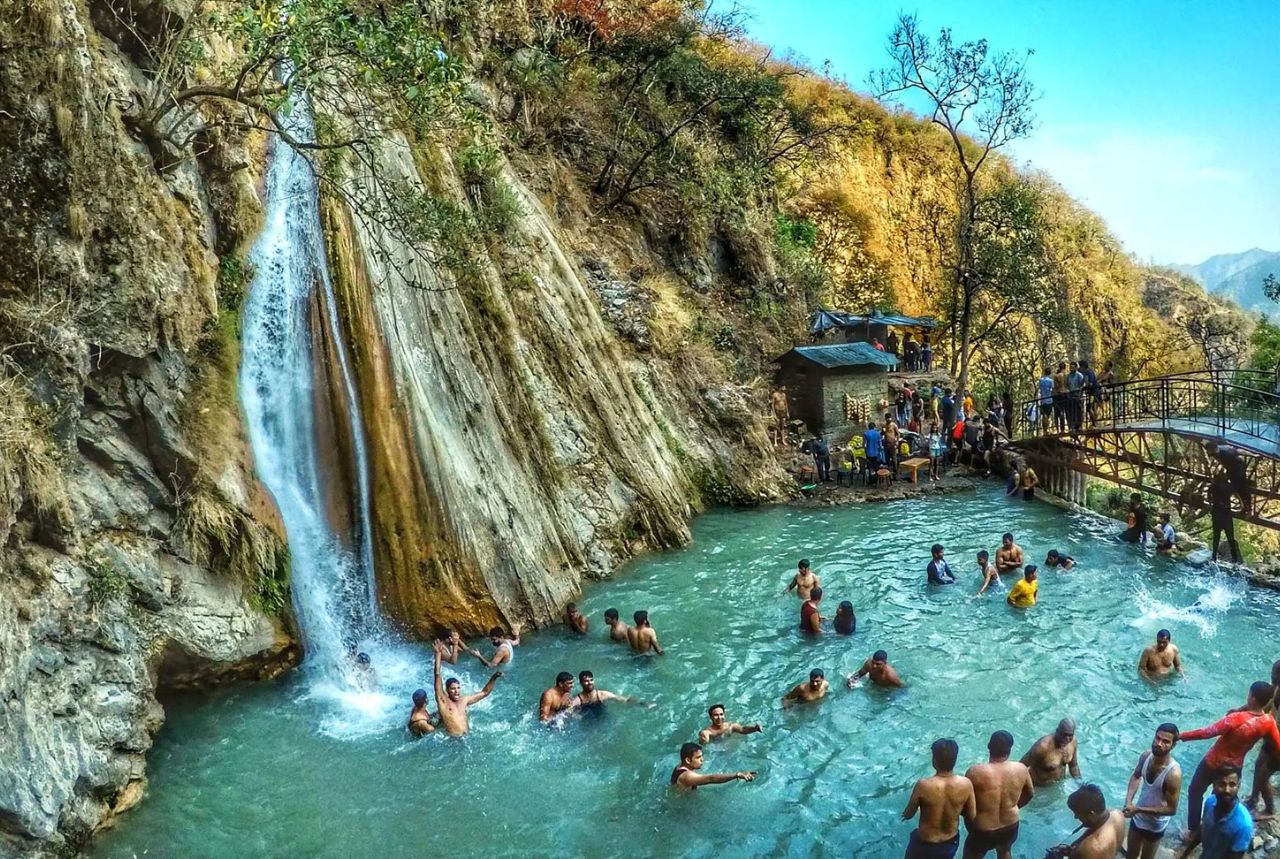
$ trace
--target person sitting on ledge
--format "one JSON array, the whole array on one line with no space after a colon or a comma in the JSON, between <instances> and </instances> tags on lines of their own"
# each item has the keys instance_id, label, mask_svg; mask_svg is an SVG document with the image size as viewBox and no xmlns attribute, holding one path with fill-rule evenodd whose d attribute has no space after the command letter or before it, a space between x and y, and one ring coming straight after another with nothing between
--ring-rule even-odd
<instances>
[{"instance_id":1,"label":"person sitting on ledge","mask_svg":"<svg viewBox=\"0 0 1280 859\"><path fill-rule=\"evenodd\" d=\"M738 780L751 782L757 774L753 771L712 774L702 774L697 771L703 766L704 758L702 746L692 742L682 744L680 751L681 762L671 773L670 784L680 791L692 791L701 786L722 784Z\"/></svg>"},{"instance_id":2,"label":"person sitting on ledge","mask_svg":"<svg viewBox=\"0 0 1280 859\"><path fill-rule=\"evenodd\" d=\"M1044 564L1050 568L1060 568L1064 571L1070 571L1075 565L1074 558L1056 549L1051 549L1047 554Z\"/></svg>"},{"instance_id":3,"label":"person sitting on ledge","mask_svg":"<svg viewBox=\"0 0 1280 859\"><path fill-rule=\"evenodd\" d=\"M1159 515L1159 523L1155 533L1157 538L1157 553L1164 555L1171 555L1176 548L1176 532L1170 521L1170 514L1162 511Z\"/></svg>"}]
</instances>

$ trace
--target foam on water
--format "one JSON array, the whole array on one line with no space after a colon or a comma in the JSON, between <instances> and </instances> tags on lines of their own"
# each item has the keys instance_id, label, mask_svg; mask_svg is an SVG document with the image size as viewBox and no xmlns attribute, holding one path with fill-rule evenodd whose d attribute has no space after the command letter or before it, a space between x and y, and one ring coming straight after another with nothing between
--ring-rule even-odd
<instances>
[{"instance_id":1,"label":"foam on water","mask_svg":"<svg viewBox=\"0 0 1280 859\"><path fill-rule=\"evenodd\" d=\"M1218 623L1223 614L1243 597L1244 583L1220 576L1208 580L1206 588L1189 606L1174 606L1153 596L1145 585L1136 585L1135 590L1135 602L1141 614L1129 623L1136 628L1151 628L1153 632L1158 627L1173 624L1189 624L1195 626L1203 637L1212 638L1217 635Z\"/></svg>"}]
</instances>

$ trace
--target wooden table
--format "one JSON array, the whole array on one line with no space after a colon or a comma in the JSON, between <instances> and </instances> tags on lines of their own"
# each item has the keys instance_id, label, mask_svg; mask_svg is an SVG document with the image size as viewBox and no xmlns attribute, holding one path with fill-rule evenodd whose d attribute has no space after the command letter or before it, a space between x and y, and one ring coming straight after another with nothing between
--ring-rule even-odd
<instances>
[{"instance_id":1,"label":"wooden table","mask_svg":"<svg viewBox=\"0 0 1280 859\"><path fill-rule=\"evenodd\" d=\"M929 458L917 457L904 460L899 463L899 472L903 469L910 469L911 473L911 482L914 484L918 482L918 468L929 465L930 461Z\"/></svg>"}]
</instances>

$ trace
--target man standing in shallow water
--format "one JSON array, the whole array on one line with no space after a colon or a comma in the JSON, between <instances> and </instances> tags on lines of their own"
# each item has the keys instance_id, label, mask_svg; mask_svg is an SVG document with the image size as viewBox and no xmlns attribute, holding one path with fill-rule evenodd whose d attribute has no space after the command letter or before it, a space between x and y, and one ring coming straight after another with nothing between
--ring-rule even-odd
<instances>
[{"instance_id":1,"label":"man standing in shallow water","mask_svg":"<svg viewBox=\"0 0 1280 859\"><path fill-rule=\"evenodd\" d=\"M1009 760L1013 745L1013 738L1010 733L1002 730L993 733L988 741L989 763L971 766L965 775L973 785L976 807L975 814L966 820L968 832L963 853L965 859L980 859L994 849L998 859L1011 859L1013 843L1017 840L1020 823L1020 809L1028 804L1035 794L1029 770L1023 763Z\"/></svg>"},{"instance_id":2,"label":"man standing in shallow water","mask_svg":"<svg viewBox=\"0 0 1280 859\"><path fill-rule=\"evenodd\" d=\"M797 571L788 585L784 593L794 589L801 600L809 600L812 589L820 587L820 578L810 570L810 563L808 559L800 559Z\"/></svg>"},{"instance_id":3,"label":"man standing in shallow water","mask_svg":"<svg viewBox=\"0 0 1280 859\"><path fill-rule=\"evenodd\" d=\"M956 583L956 578L944 557L945 550L941 544L934 544L931 548L931 560L927 567L928 584L947 585Z\"/></svg>"},{"instance_id":4,"label":"man standing in shallow water","mask_svg":"<svg viewBox=\"0 0 1280 859\"><path fill-rule=\"evenodd\" d=\"M762 726L758 723L753 725L745 726L735 722L726 722L726 711L723 704L713 704L708 711L710 725L699 732L699 742L704 744L714 739L718 739L733 734L749 734L762 732Z\"/></svg>"},{"instance_id":5,"label":"man standing in shallow water","mask_svg":"<svg viewBox=\"0 0 1280 859\"><path fill-rule=\"evenodd\" d=\"M901 688L906 685L896 670L887 661L887 652L883 650L877 650L863 665L859 670L847 678L846 683L847 688L853 688L861 677L868 676L874 685L893 688Z\"/></svg>"},{"instance_id":6,"label":"man standing in shallow water","mask_svg":"<svg viewBox=\"0 0 1280 859\"><path fill-rule=\"evenodd\" d=\"M1171 750L1177 742L1179 734L1176 726L1171 723L1163 723L1157 728L1149 751L1141 755L1129 782L1123 813L1130 821L1127 838L1126 855L1131 859L1155 859L1158 846L1171 819L1176 814L1182 780L1180 766L1171 756Z\"/></svg>"},{"instance_id":7,"label":"man standing in shallow water","mask_svg":"<svg viewBox=\"0 0 1280 859\"><path fill-rule=\"evenodd\" d=\"M442 683L441 676L441 652L436 650L434 662L434 686L440 725L450 736L461 736L467 733L469 728L467 708L490 695L498 679L504 676L502 671L495 671L480 692L462 696L459 680L452 677Z\"/></svg>"},{"instance_id":8,"label":"man standing in shallow water","mask_svg":"<svg viewBox=\"0 0 1280 859\"><path fill-rule=\"evenodd\" d=\"M820 700L828 693L829 685L825 678L824 672L820 669L814 669L809 673L809 682L799 684L792 688L782 699L782 705L784 709L791 703L806 703Z\"/></svg>"},{"instance_id":9,"label":"man standing in shallow water","mask_svg":"<svg viewBox=\"0 0 1280 859\"><path fill-rule=\"evenodd\" d=\"M620 618L618 609L614 608L610 608L605 611L604 618L609 630L609 637L611 641L623 643L628 643L628 633L629 627Z\"/></svg>"},{"instance_id":10,"label":"man standing in shallow water","mask_svg":"<svg viewBox=\"0 0 1280 859\"><path fill-rule=\"evenodd\" d=\"M802 604L800 614L800 628L803 633L812 634L821 634L821 617L819 609L820 602L823 596L823 590L819 587L813 587L807 600Z\"/></svg>"},{"instance_id":11,"label":"man standing in shallow water","mask_svg":"<svg viewBox=\"0 0 1280 859\"><path fill-rule=\"evenodd\" d=\"M1081 774L1077 759L1078 746L1075 736L1075 722L1070 718L1064 718L1059 723L1054 733L1038 739L1020 761L1030 769L1034 786L1041 786L1061 780L1068 771L1073 779L1081 779Z\"/></svg>"},{"instance_id":12,"label":"man standing in shallow water","mask_svg":"<svg viewBox=\"0 0 1280 859\"><path fill-rule=\"evenodd\" d=\"M698 772L702 767L704 759L702 747L696 743L688 742L681 746L680 755L681 763L673 769L670 779L671 785L682 791L692 791L701 786L727 783L736 780L753 781L756 774L754 771L714 774L702 774Z\"/></svg>"},{"instance_id":13,"label":"man standing in shallow water","mask_svg":"<svg viewBox=\"0 0 1280 859\"><path fill-rule=\"evenodd\" d=\"M556 715L573 707L573 677L571 673L563 671L558 673L554 686L544 691L540 699L539 708L539 720L545 723L551 721Z\"/></svg>"},{"instance_id":14,"label":"man standing in shallow water","mask_svg":"<svg viewBox=\"0 0 1280 859\"><path fill-rule=\"evenodd\" d=\"M1015 543L1012 533L1005 532L1002 537L1002 547L997 550L995 560L997 571L1002 574L1016 574L1023 565L1023 549Z\"/></svg>"},{"instance_id":15,"label":"man standing in shallow water","mask_svg":"<svg viewBox=\"0 0 1280 859\"><path fill-rule=\"evenodd\" d=\"M911 820L919 811L920 819L918 827L912 832L904 859L953 859L959 845L959 819L962 814L969 821L977 815L974 788L967 777L955 775L954 770L958 754L958 744L952 739L937 739L931 745L931 756L935 775L917 781L902 816L902 820Z\"/></svg>"},{"instance_id":16,"label":"man standing in shallow water","mask_svg":"<svg viewBox=\"0 0 1280 859\"><path fill-rule=\"evenodd\" d=\"M1144 678L1153 679L1166 676L1173 672L1183 673L1179 650L1176 645L1171 643L1171 633L1166 629L1162 629L1157 632L1155 644L1145 648L1140 658L1139 671Z\"/></svg>"},{"instance_id":17,"label":"man standing in shallow water","mask_svg":"<svg viewBox=\"0 0 1280 859\"><path fill-rule=\"evenodd\" d=\"M656 634L650 623L647 610L639 610L634 613L633 618L635 625L626 632L628 644L633 652L639 654L645 654L651 651L660 655L664 653L659 644Z\"/></svg>"}]
</instances>

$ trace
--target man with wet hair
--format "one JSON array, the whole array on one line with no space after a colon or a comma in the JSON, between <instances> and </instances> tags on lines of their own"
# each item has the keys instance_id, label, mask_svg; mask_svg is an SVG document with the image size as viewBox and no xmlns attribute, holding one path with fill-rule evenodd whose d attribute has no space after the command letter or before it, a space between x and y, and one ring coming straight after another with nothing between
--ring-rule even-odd
<instances>
[{"instance_id":1,"label":"man with wet hair","mask_svg":"<svg viewBox=\"0 0 1280 859\"><path fill-rule=\"evenodd\" d=\"M1015 543L1012 533L1007 532L1002 535L1002 546L996 551L995 561L998 572L1004 574L1016 574L1023 565L1023 549Z\"/></svg>"},{"instance_id":2,"label":"man with wet hair","mask_svg":"<svg viewBox=\"0 0 1280 859\"><path fill-rule=\"evenodd\" d=\"M1068 771L1073 779L1081 779L1080 770L1077 759L1078 745L1075 736L1076 727L1073 719L1068 717L1061 720L1053 734L1045 735L1035 742L1021 760L1030 770L1033 783L1037 787L1061 780Z\"/></svg>"},{"instance_id":3,"label":"man with wet hair","mask_svg":"<svg viewBox=\"0 0 1280 859\"><path fill-rule=\"evenodd\" d=\"M434 641L433 646L442 653L443 660L456 665L462 652L466 651L466 644L457 631L450 629L443 641L438 639Z\"/></svg>"},{"instance_id":4,"label":"man with wet hair","mask_svg":"<svg viewBox=\"0 0 1280 859\"><path fill-rule=\"evenodd\" d=\"M910 820L919 813L919 824L911 834L904 859L953 859L959 845L959 819L962 814L966 820L972 820L976 814L974 787L968 778L954 774L954 770L958 755L958 745L954 739L942 738L934 741L931 746L931 762L936 774L917 781L902 815L902 820Z\"/></svg>"},{"instance_id":5,"label":"man with wet hair","mask_svg":"<svg viewBox=\"0 0 1280 859\"><path fill-rule=\"evenodd\" d=\"M827 695L829 687L822 669L814 669L810 672L808 682L798 684L782 697L782 705L784 709L792 703L805 703L818 701Z\"/></svg>"},{"instance_id":6,"label":"man with wet hair","mask_svg":"<svg viewBox=\"0 0 1280 859\"><path fill-rule=\"evenodd\" d=\"M1075 561L1073 557L1062 552L1056 549L1050 549L1047 554L1044 565L1049 568L1060 568L1064 571L1071 571L1075 565Z\"/></svg>"},{"instance_id":7,"label":"man with wet hair","mask_svg":"<svg viewBox=\"0 0 1280 859\"><path fill-rule=\"evenodd\" d=\"M606 690L596 688L593 672L589 670L582 670L578 676L580 691L571 701L570 706L590 712L598 712L603 710L603 704L608 701L616 701L620 703L630 703L635 700L628 696L619 695Z\"/></svg>"},{"instance_id":8,"label":"man with wet hair","mask_svg":"<svg viewBox=\"0 0 1280 859\"><path fill-rule=\"evenodd\" d=\"M565 625L573 632L579 635L586 635L588 631L588 619L578 609L575 602L569 602L565 609L564 618Z\"/></svg>"},{"instance_id":9,"label":"man with wet hair","mask_svg":"<svg viewBox=\"0 0 1280 859\"><path fill-rule=\"evenodd\" d=\"M1242 769L1245 756L1259 740L1266 739L1280 749L1280 736L1273 715L1264 711L1274 695L1273 687L1263 680L1251 684L1245 706L1228 713L1220 720L1204 728L1183 732L1181 738L1184 742L1214 737L1218 738L1203 758L1194 773L1188 789L1188 826L1193 833L1199 830L1204 793L1214 781L1215 773L1226 767L1234 767L1237 771Z\"/></svg>"},{"instance_id":10,"label":"man with wet hair","mask_svg":"<svg viewBox=\"0 0 1280 859\"><path fill-rule=\"evenodd\" d=\"M712 705L708 710L710 725L699 732L699 742L704 744L712 740L735 734L743 735L762 732L762 726L758 723L745 726L739 723L726 721L725 705L717 703Z\"/></svg>"},{"instance_id":11,"label":"man with wet hair","mask_svg":"<svg viewBox=\"0 0 1280 859\"><path fill-rule=\"evenodd\" d=\"M610 608L605 611L604 618L609 630L609 639L614 642L627 643L629 626L620 620L618 608Z\"/></svg>"},{"instance_id":12,"label":"man with wet hair","mask_svg":"<svg viewBox=\"0 0 1280 859\"><path fill-rule=\"evenodd\" d=\"M810 634L821 634L821 617L819 609L820 602L823 596L823 590L819 587L813 587L808 598L802 604L800 612L800 628L803 633Z\"/></svg>"},{"instance_id":13,"label":"man with wet hair","mask_svg":"<svg viewBox=\"0 0 1280 859\"><path fill-rule=\"evenodd\" d=\"M808 600L813 589L820 586L820 578L811 571L809 559L801 559L798 563L798 568L796 573L785 589L784 594L794 589L801 600Z\"/></svg>"},{"instance_id":14,"label":"man with wet hair","mask_svg":"<svg viewBox=\"0 0 1280 859\"><path fill-rule=\"evenodd\" d=\"M975 596L980 596L993 585L1001 588L1001 581L997 569L989 560L989 554L987 550L980 550L977 554L976 558L979 572L983 578L981 586L979 590Z\"/></svg>"},{"instance_id":15,"label":"man with wet hair","mask_svg":"<svg viewBox=\"0 0 1280 859\"><path fill-rule=\"evenodd\" d=\"M439 716L439 724L450 736L462 736L468 732L468 708L474 704L490 695L498 679L504 676L503 671L495 671L480 692L462 695L459 681L452 677L442 683L441 672L441 652L436 650L434 662L434 688Z\"/></svg>"},{"instance_id":16,"label":"man with wet hair","mask_svg":"<svg viewBox=\"0 0 1280 859\"><path fill-rule=\"evenodd\" d=\"M501 627L493 627L489 632L488 636L495 649L492 659L486 660L482 654L476 649L472 649L468 652L484 665L489 668L497 668L504 665L510 667L513 662L514 653L513 648L520 644L520 625L513 625L510 638L505 634Z\"/></svg>"},{"instance_id":17,"label":"man with wet hair","mask_svg":"<svg viewBox=\"0 0 1280 859\"><path fill-rule=\"evenodd\" d=\"M412 694L412 708L407 727L411 735L416 738L434 732L435 727L431 721L430 714L427 708L427 693L425 689L417 689Z\"/></svg>"},{"instance_id":18,"label":"man with wet hair","mask_svg":"<svg viewBox=\"0 0 1280 859\"><path fill-rule=\"evenodd\" d=\"M1214 775L1212 795L1205 800L1199 826L1192 828L1179 859L1186 859L1196 846L1201 846L1200 859L1242 859L1250 850L1255 826L1248 811L1237 799L1242 772L1238 766L1228 765L1217 770Z\"/></svg>"},{"instance_id":19,"label":"man with wet hair","mask_svg":"<svg viewBox=\"0 0 1280 859\"><path fill-rule=\"evenodd\" d=\"M661 655L663 651L659 644L657 636L649 620L648 612L644 610L638 610L633 614L634 626L628 629L626 633L628 643L632 651L637 654L645 654L652 652Z\"/></svg>"},{"instance_id":20,"label":"man with wet hair","mask_svg":"<svg viewBox=\"0 0 1280 859\"><path fill-rule=\"evenodd\" d=\"M973 816L966 819L968 832L963 853L965 859L979 859L994 850L998 859L1011 859L1013 845L1017 838L1020 824L1020 809L1028 804L1035 794L1028 767L1022 763L1010 760L1014 739L1008 731L998 730L992 734L988 742L989 762L970 767L964 776L973 784L976 807Z\"/></svg>"},{"instance_id":21,"label":"man with wet hair","mask_svg":"<svg viewBox=\"0 0 1280 859\"><path fill-rule=\"evenodd\" d=\"M1183 670L1178 647L1171 642L1171 632L1167 629L1160 629L1156 635L1155 644L1150 645L1143 650L1138 666L1140 674L1146 679L1154 679L1166 676L1174 672L1182 674Z\"/></svg>"},{"instance_id":22,"label":"man with wet hair","mask_svg":"<svg viewBox=\"0 0 1280 859\"><path fill-rule=\"evenodd\" d=\"M1022 578L1011 587L1006 599L1009 605L1020 608L1030 608L1036 604L1038 597L1038 573L1036 565L1027 565L1024 570Z\"/></svg>"},{"instance_id":23,"label":"man with wet hair","mask_svg":"<svg viewBox=\"0 0 1280 859\"><path fill-rule=\"evenodd\" d=\"M896 670L887 662L887 652L883 650L877 650L857 671L846 679L847 688L853 688L863 676L868 676L874 685L892 688L901 688L906 685Z\"/></svg>"},{"instance_id":24,"label":"man with wet hair","mask_svg":"<svg viewBox=\"0 0 1280 859\"><path fill-rule=\"evenodd\" d=\"M1176 814L1182 781L1180 766L1170 753L1180 737L1177 727L1171 723L1163 723L1157 727L1149 752L1144 752L1140 757L1130 779L1122 812L1130 821L1127 838L1126 854L1129 859L1155 859L1158 846L1172 817Z\"/></svg>"},{"instance_id":25,"label":"man with wet hair","mask_svg":"<svg viewBox=\"0 0 1280 859\"><path fill-rule=\"evenodd\" d=\"M681 746L680 753L681 762L671 773L670 784L678 790L685 791L696 790L699 786L722 784L738 780L751 782L757 774L753 771L713 774L703 774L699 773L704 761L703 751L699 743L687 742Z\"/></svg>"},{"instance_id":26,"label":"man with wet hair","mask_svg":"<svg viewBox=\"0 0 1280 859\"><path fill-rule=\"evenodd\" d=\"M945 549L941 544L934 544L931 548L931 560L927 567L927 578L929 584L944 585L955 584L956 578L944 558Z\"/></svg>"},{"instance_id":27,"label":"man with wet hair","mask_svg":"<svg viewBox=\"0 0 1280 859\"><path fill-rule=\"evenodd\" d=\"M573 706L573 675L567 671L562 671L557 674L554 685L542 693L539 705L539 720L545 723L550 721L560 713L569 709Z\"/></svg>"},{"instance_id":28,"label":"man with wet hair","mask_svg":"<svg viewBox=\"0 0 1280 859\"><path fill-rule=\"evenodd\" d=\"M1069 795L1067 805L1086 832L1069 846L1052 848L1045 857L1069 857L1073 859L1114 859L1119 855L1124 839L1124 817L1120 810L1107 809L1103 791L1096 784L1085 784Z\"/></svg>"}]
</instances>

